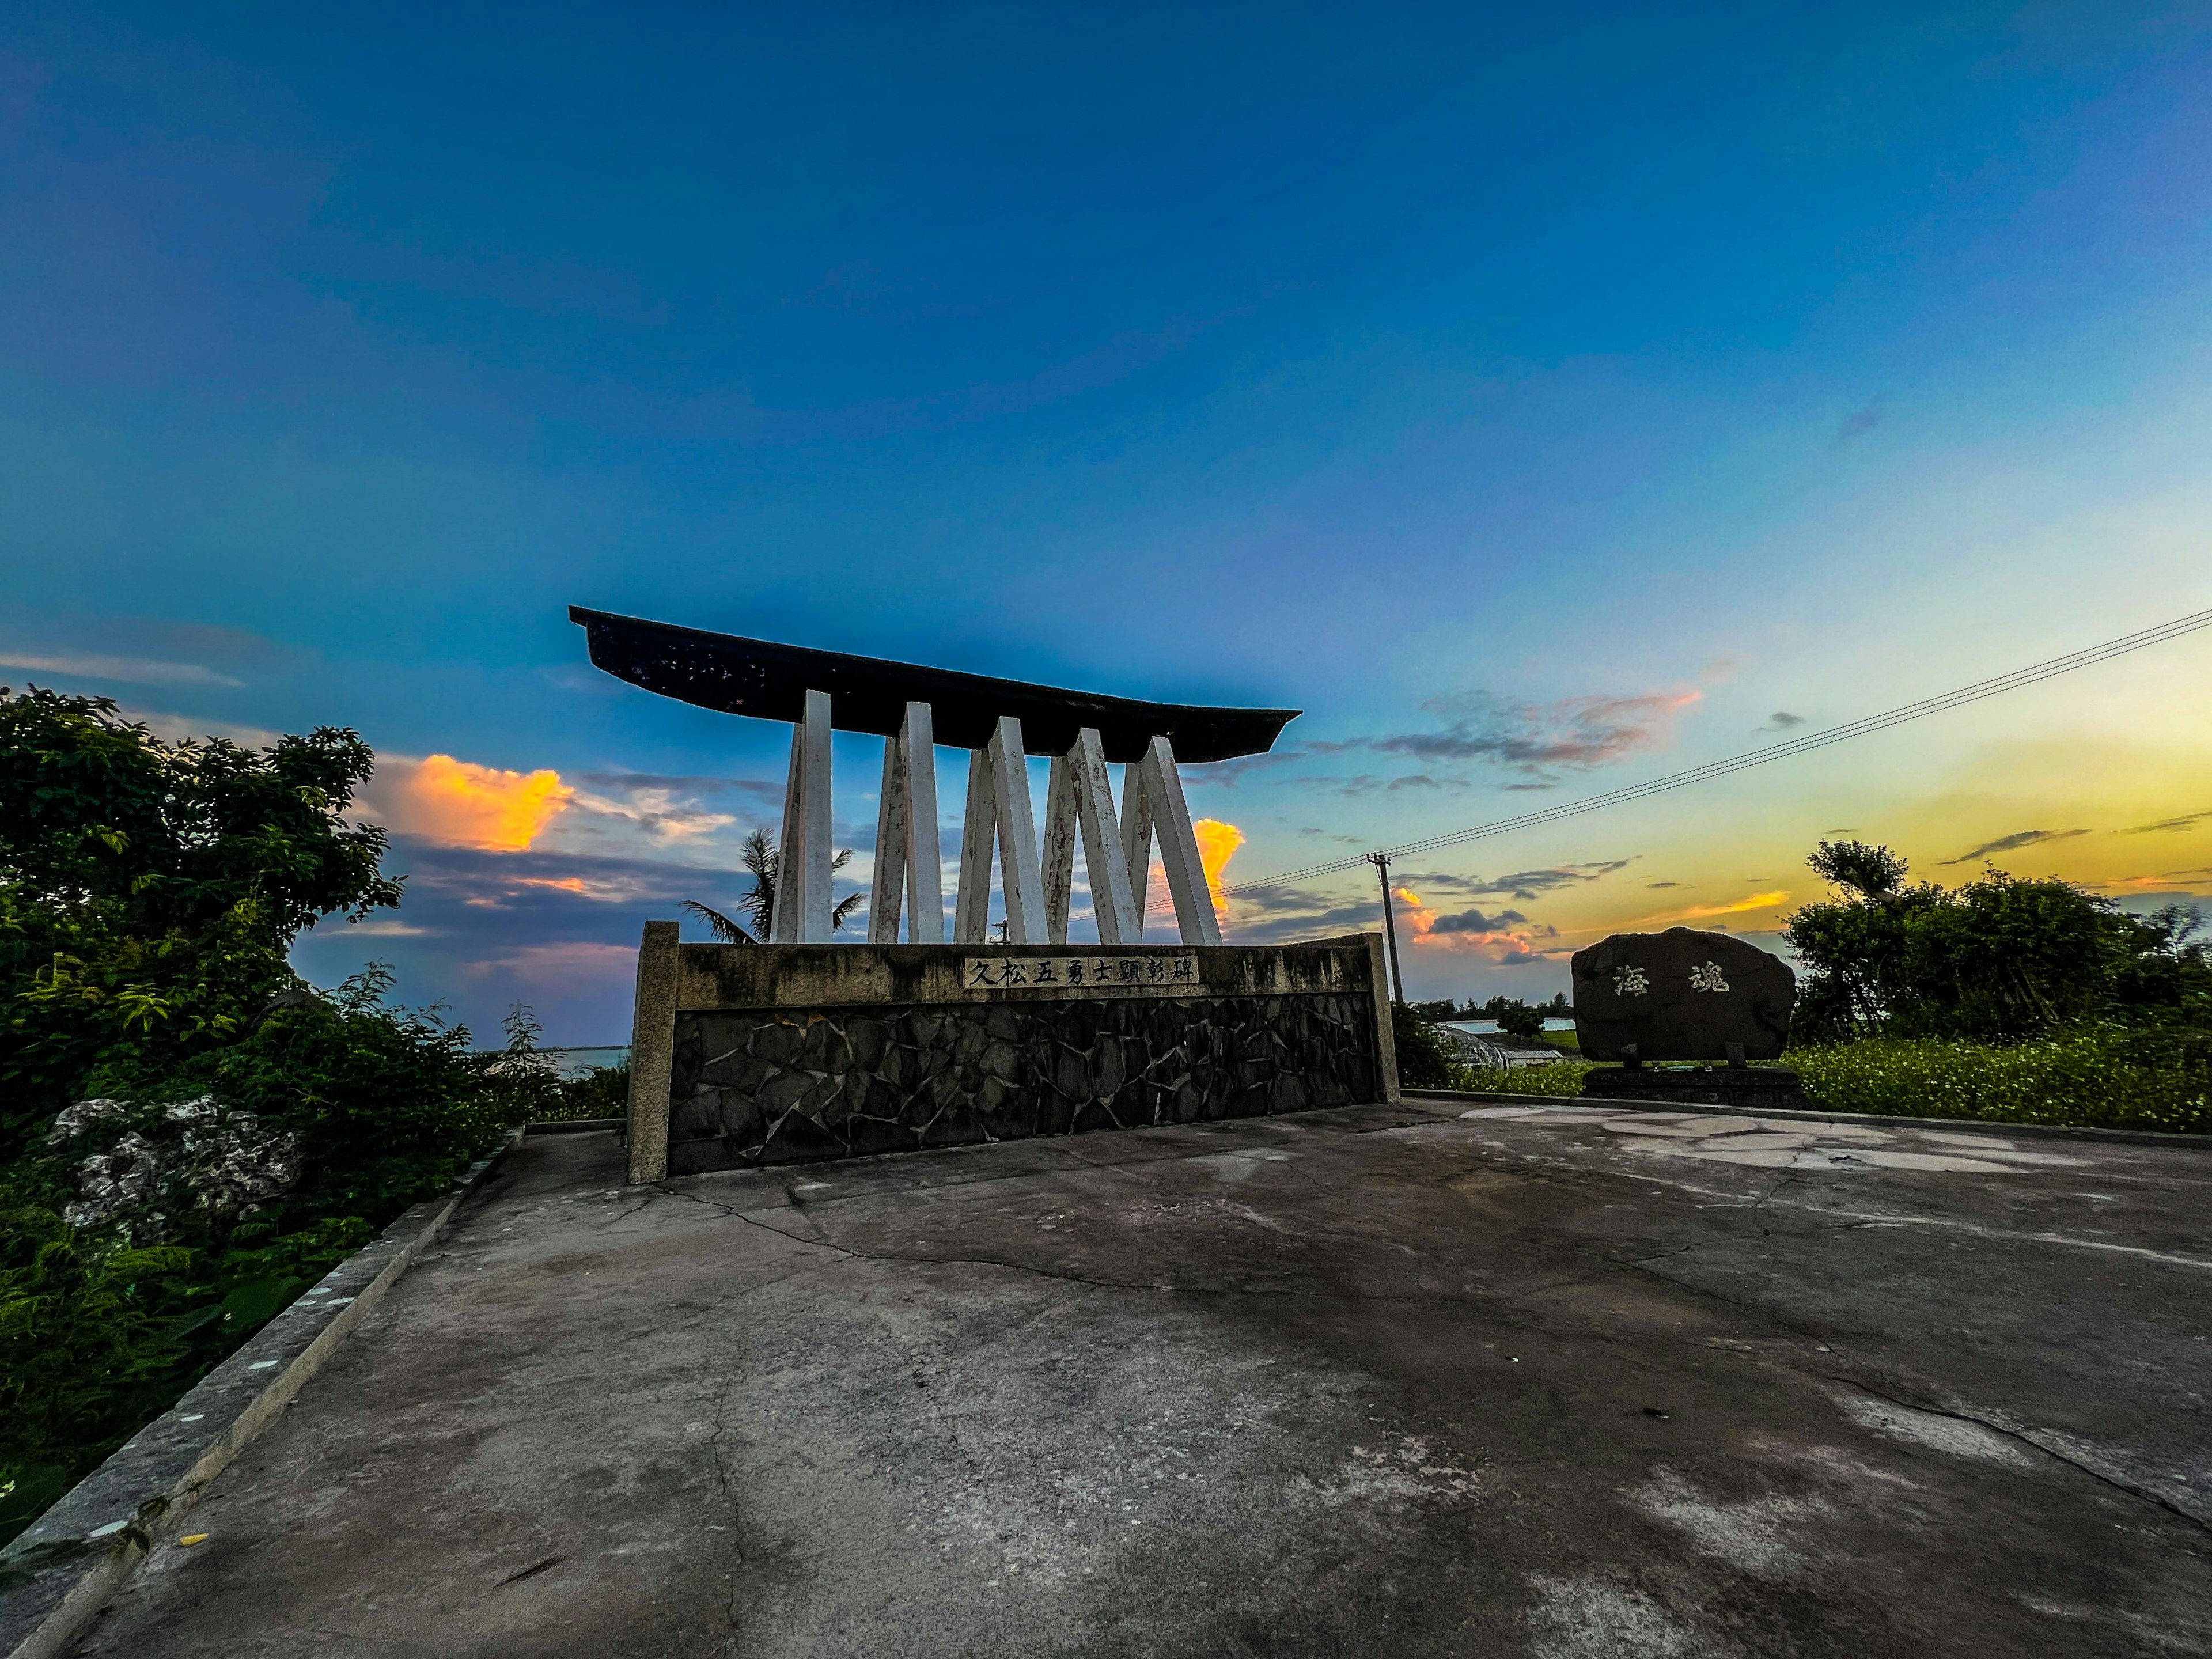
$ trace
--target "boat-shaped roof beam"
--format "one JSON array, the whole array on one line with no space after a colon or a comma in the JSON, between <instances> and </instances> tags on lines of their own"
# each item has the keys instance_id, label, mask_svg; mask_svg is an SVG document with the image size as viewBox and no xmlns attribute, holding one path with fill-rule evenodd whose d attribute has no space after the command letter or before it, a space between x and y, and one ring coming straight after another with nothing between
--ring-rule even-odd
<instances>
[{"instance_id":1,"label":"boat-shaped roof beam","mask_svg":"<svg viewBox=\"0 0 2212 1659\"><path fill-rule=\"evenodd\" d=\"M803 718L809 689L829 694L834 729L890 737L900 730L909 702L931 705L936 743L973 750L987 747L1002 715L1018 719L1027 753L1066 755L1085 727L1098 732L1107 761L1137 763L1155 736L1168 738L1177 762L1196 764L1266 752L1297 710L1210 708L1127 699L713 633L573 606L569 617L586 629L590 659L596 666L643 690L720 712L797 724Z\"/></svg>"}]
</instances>

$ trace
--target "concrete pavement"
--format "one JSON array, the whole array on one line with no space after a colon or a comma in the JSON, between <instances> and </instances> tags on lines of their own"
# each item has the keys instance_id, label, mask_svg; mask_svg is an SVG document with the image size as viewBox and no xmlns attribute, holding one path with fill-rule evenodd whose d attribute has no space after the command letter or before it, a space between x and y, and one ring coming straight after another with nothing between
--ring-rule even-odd
<instances>
[{"instance_id":1,"label":"concrete pavement","mask_svg":"<svg viewBox=\"0 0 2212 1659\"><path fill-rule=\"evenodd\" d=\"M628 1189L611 1135L533 1137L194 1514L206 1542L161 1549L78 1650L86 1655L2175 1655L2212 1648L2211 1151L1528 1108L1477 1109L1431 1102L681 1179Z\"/></svg>"}]
</instances>

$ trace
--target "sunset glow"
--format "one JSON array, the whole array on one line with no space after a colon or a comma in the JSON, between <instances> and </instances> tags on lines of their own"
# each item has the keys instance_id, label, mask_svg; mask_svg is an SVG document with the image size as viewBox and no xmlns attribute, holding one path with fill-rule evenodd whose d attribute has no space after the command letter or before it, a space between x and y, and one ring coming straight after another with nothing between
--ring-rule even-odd
<instances>
[{"instance_id":1,"label":"sunset glow","mask_svg":"<svg viewBox=\"0 0 2212 1659\"><path fill-rule=\"evenodd\" d=\"M401 774L387 791L392 828L446 844L498 852L527 851L551 821L568 808L574 793L554 770L540 769L526 774L459 761L449 755L434 754Z\"/></svg>"},{"instance_id":2,"label":"sunset glow","mask_svg":"<svg viewBox=\"0 0 2212 1659\"><path fill-rule=\"evenodd\" d=\"M1221 877L1228 863L1247 838L1237 825L1212 818L1199 818L1193 825L1201 862L1217 916L1225 919L1229 907L1220 893Z\"/></svg>"}]
</instances>

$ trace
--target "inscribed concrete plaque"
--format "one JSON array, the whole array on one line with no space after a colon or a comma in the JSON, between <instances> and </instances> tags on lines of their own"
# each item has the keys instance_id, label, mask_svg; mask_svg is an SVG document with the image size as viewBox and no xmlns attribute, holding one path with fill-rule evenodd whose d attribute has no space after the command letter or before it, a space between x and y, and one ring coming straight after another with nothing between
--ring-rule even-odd
<instances>
[{"instance_id":1,"label":"inscribed concrete plaque","mask_svg":"<svg viewBox=\"0 0 2212 1659\"><path fill-rule=\"evenodd\" d=\"M1581 1054L1588 1060L1619 1060L1631 1044L1641 1060L1727 1061L1729 1045L1740 1045L1743 1060L1778 1059L1784 1050L1796 980L1790 967L1771 953L1728 934L1675 927L1662 933L1613 934L1572 957L1573 1003Z\"/></svg>"},{"instance_id":2,"label":"inscribed concrete plaque","mask_svg":"<svg viewBox=\"0 0 2212 1659\"><path fill-rule=\"evenodd\" d=\"M1126 990L1194 991L1202 984L1194 953L1154 951L1139 956L1041 956L969 957L964 959L963 985L968 990L1069 991L1108 987Z\"/></svg>"}]
</instances>

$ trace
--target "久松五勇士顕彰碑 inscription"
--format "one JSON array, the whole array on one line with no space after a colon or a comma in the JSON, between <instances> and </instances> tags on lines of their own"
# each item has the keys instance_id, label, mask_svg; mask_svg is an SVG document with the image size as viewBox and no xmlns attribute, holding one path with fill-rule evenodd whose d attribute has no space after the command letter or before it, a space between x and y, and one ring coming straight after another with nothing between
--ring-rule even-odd
<instances>
[{"instance_id":1,"label":"\u4e45\u677e\u4e94\u52c7\u58eb\u9855\u5f70\u7891 inscription","mask_svg":"<svg viewBox=\"0 0 2212 1659\"><path fill-rule=\"evenodd\" d=\"M1573 998L1580 1052L1584 1059L1734 1062L1777 1060L1783 1054L1795 992L1795 973L1775 955L1728 934L1677 927L1660 933L1615 934L1573 955Z\"/></svg>"},{"instance_id":2,"label":"\u4e45\u677e\u4e94\u52c7\u58eb\u9855\u5f70\u7891 inscription","mask_svg":"<svg viewBox=\"0 0 2212 1659\"><path fill-rule=\"evenodd\" d=\"M968 990L1060 991L1107 988L1133 990L1194 991L1203 984L1194 953L1152 951L1140 956L970 957L964 959L963 985Z\"/></svg>"}]
</instances>

